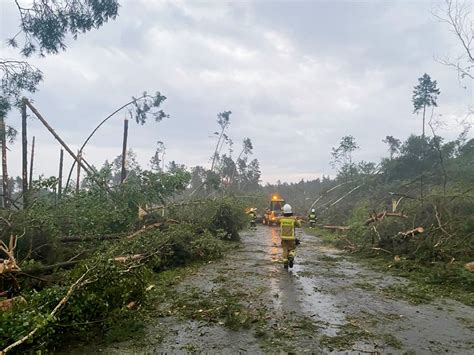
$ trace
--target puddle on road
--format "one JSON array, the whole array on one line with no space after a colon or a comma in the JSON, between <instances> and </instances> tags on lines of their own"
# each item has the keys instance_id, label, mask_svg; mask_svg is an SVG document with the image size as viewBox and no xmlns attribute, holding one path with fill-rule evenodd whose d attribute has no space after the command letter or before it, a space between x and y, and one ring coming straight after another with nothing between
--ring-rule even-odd
<instances>
[{"instance_id":1,"label":"puddle on road","mask_svg":"<svg viewBox=\"0 0 474 355\"><path fill-rule=\"evenodd\" d=\"M297 313L302 313L314 320L324 324L323 334L330 336L336 335L340 325L346 324L345 317L335 305L335 297L330 294L316 291L324 286L319 284L317 279L301 275L310 270L298 264L298 260L302 262L307 259L303 253L301 253L293 269L286 271L283 268L281 262L281 250L280 239L278 229L272 228L269 234L270 238L265 238L268 251L268 258L274 263L267 266L268 279L274 307L278 312L289 311L293 311Z\"/></svg>"}]
</instances>

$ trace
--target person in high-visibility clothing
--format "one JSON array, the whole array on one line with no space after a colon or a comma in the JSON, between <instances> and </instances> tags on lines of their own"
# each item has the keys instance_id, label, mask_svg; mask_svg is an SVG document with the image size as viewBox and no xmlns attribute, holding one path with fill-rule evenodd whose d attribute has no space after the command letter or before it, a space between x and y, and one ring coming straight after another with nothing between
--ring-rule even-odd
<instances>
[{"instance_id":1,"label":"person in high-visibility clothing","mask_svg":"<svg viewBox=\"0 0 474 355\"><path fill-rule=\"evenodd\" d=\"M315 210L316 209L312 208L310 213L309 216L310 227L314 227L316 223L316 215Z\"/></svg>"},{"instance_id":2,"label":"person in high-visibility clothing","mask_svg":"<svg viewBox=\"0 0 474 355\"><path fill-rule=\"evenodd\" d=\"M250 217L250 227L252 228L256 228L256 224L257 218L256 208L252 208L248 213Z\"/></svg>"},{"instance_id":3,"label":"person in high-visibility clothing","mask_svg":"<svg viewBox=\"0 0 474 355\"><path fill-rule=\"evenodd\" d=\"M296 245L297 245L296 231L296 227L300 227L300 224L293 215L292 208L288 203L283 206L283 218L279 219L280 225L280 233L281 241L283 252L283 258L284 268L287 269L288 267L292 268L294 263Z\"/></svg>"}]
</instances>

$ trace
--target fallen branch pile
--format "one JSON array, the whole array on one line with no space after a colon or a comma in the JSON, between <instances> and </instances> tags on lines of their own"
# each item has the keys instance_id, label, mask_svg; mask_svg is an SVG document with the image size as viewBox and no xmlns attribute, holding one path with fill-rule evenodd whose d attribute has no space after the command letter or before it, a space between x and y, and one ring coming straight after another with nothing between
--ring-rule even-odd
<instances>
[{"instance_id":1,"label":"fallen branch pile","mask_svg":"<svg viewBox=\"0 0 474 355\"><path fill-rule=\"evenodd\" d=\"M84 279L92 269L88 269L79 279L77 279L75 283L70 286L66 294L55 307L47 319L50 320L54 320L56 315L67 302L75 290L85 285L91 281L89 280L84 280ZM49 322L42 322L26 335L17 341L0 351L0 355L3 355L20 345L24 343L34 336L40 329L45 327Z\"/></svg>"}]
</instances>

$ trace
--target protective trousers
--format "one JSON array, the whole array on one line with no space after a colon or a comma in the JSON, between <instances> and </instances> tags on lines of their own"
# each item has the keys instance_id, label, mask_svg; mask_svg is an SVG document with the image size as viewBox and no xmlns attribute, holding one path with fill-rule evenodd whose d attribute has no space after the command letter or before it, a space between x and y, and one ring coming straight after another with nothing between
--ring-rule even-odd
<instances>
[{"instance_id":1,"label":"protective trousers","mask_svg":"<svg viewBox=\"0 0 474 355\"><path fill-rule=\"evenodd\" d=\"M294 258L296 250L295 251L296 246L295 239L290 239L292 240L282 240L281 242L283 253L283 261L284 263L288 262L288 257L290 257Z\"/></svg>"}]
</instances>

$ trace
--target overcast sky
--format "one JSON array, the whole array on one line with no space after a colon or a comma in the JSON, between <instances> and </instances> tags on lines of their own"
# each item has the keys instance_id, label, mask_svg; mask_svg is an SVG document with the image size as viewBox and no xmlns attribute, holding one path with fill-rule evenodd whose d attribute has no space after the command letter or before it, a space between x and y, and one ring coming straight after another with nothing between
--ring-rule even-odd
<instances>
[{"instance_id":1,"label":"overcast sky","mask_svg":"<svg viewBox=\"0 0 474 355\"><path fill-rule=\"evenodd\" d=\"M211 136L217 128L216 114L225 110L232 110L230 134L238 151L243 137L250 137L254 144L254 156L260 161L263 182L308 180L334 173L330 166L330 151L344 135L353 134L362 149L355 156L360 160L377 161L388 153L382 139L389 134L404 140L412 133L421 133L421 119L412 113L412 88L425 71L438 81L441 91L436 112L448 123L438 134L453 140L461 130L457 122L463 118L472 99L472 88L462 88L454 71L436 62L434 58L459 53L459 45L446 26L434 20L431 11L439 2L427 1L230 1L183 1L121 0L119 17L98 30L79 36L77 41L69 40L67 52L44 58L34 58L30 61L44 72L45 79L38 92L32 96L38 109L68 144L77 149L97 123L128 100L144 91L159 91L168 98L162 108L171 116L160 123L149 122L143 126L130 124L129 146L137 153L141 166L146 167L158 141L163 141L167 148L166 158L191 166L198 165L209 166L215 142ZM111 160L121 152L123 115L119 115L100 130L87 147L85 155L89 162L99 166L107 159ZM37 136L35 174L56 175L59 158L59 146L37 120L32 118L29 123L29 136ZM13 0L1 0L1 57L18 58L16 51L6 47L4 40L18 32L18 16ZM20 175L21 145L18 140L11 149L9 161L11 175ZM19 128L19 114L13 111L6 122Z\"/></svg>"}]
</instances>

